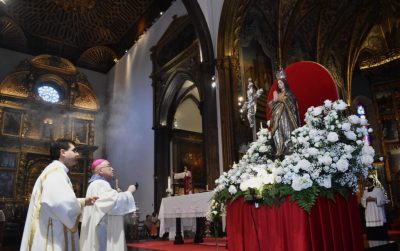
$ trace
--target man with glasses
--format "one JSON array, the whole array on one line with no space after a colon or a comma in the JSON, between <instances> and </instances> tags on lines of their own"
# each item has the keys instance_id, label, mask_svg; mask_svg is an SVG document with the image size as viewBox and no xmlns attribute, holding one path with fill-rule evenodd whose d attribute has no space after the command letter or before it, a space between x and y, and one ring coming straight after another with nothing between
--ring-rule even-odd
<instances>
[{"instance_id":1,"label":"man with glasses","mask_svg":"<svg viewBox=\"0 0 400 251\"><path fill-rule=\"evenodd\" d=\"M110 250L127 250L126 246L123 216L136 210L135 202L132 194L136 189L135 185L130 185L126 192L120 192L112 188L110 182L114 174L114 170L108 161L104 159L98 159L93 162L92 167L93 175L89 181L86 197L88 198L94 196L99 198L93 206L87 207L83 210L80 243L81 250L101 251Z\"/></svg>"},{"instance_id":2,"label":"man with glasses","mask_svg":"<svg viewBox=\"0 0 400 251\"><path fill-rule=\"evenodd\" d=\"M79 154L73 141L64 139L59 139L51 144L50 149L50 155L53 161L42 172L35 183L32 193L20 249L21 251L30 250L49 250L58 251L79 250L79 246L78 225L82 208L86 205L92 205L96 201L97 197L91 197L76 199L71 182L67 174L70 168L77 164Z\"/></svg>"}]
</instances>

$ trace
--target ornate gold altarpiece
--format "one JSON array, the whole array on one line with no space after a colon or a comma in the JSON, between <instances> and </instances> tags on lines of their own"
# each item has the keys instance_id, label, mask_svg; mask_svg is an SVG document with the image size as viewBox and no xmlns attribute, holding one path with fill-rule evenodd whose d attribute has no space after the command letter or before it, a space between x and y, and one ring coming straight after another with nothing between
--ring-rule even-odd
<instances>
[{"instance_id":1,"label":"ornate gold altarpiece","mask_svg":"<svg viewBox=\"0 0 400 251\"><path fill-rule=\"evenodd\" d=\"M0 206L6 213L6 220L17 224L14 232L22 231L23 221L34 182L44 168L50 163L49 146L54 139L61 138L67 138L75 141L80 151L80 157L78 165L72 168L69 175L77 196L83 196L87 185L89 164L92 159L93 153L97 148L94 144L94 122L99 106L97 99L85 75L77 70L73 64L64 58L48 55L41 55L31 59L22 61L15 70L5 77L0 85ZM58 102L47 102L38 94L38 87L47 85L51 87L58 92L59 98Z\"/></svg>"}]
</instances>

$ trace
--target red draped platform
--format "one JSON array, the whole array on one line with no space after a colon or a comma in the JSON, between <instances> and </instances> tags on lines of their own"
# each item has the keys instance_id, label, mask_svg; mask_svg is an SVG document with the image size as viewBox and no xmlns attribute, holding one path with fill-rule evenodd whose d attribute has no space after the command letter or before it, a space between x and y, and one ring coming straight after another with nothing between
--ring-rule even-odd
<instances>
[{"instance_id":1,"label":"red draped platform","mask_svg":"<svg viewBox=\"0 0 400 251\"><path fill-rule=\"evenodd\" d=\"M338 194L334 201L324 198L319 198L311 211L311 215L308 214L294 202L290 202L289 197L284 203L278 207L274 206L273 207L263 206L255 208L254 203L246 203L243 198L239 198L232 203L227 202L227 231L228 249L232 251L311 251L335 250L346 251L359 251L364 250L360 216L356 196L352 194L347 200Z\"/></svg>"},{"instance_id":2,"label":"red draped platform","mask_svg":"<svg viewBox=\"0 0 400 251\"><path fill-rule=\"evenodd\" d=\"M229 250L236 251L325 251L329 250L356 251L364 249L359 209L356 197L352 194L347 200L338 194L334 201L319 197L309 216L297 203L291 203L288 197L280 207L274 207L263 206L255 209L254 203L246 203L242 197L231 203L227 202L227 237ZM298 102L301 120L304 124L304 114L309 106L320 106L327 98L335 102L339 97L336 85L328 70L318 63L307 61L301 61L288 66L285 70L289 86L296 97ZM269 91L268 101L272 99L272 93L277 87L276 80ZM267 119L269 119L269 107L267 107Z\"/></svg>"}]
</instances>

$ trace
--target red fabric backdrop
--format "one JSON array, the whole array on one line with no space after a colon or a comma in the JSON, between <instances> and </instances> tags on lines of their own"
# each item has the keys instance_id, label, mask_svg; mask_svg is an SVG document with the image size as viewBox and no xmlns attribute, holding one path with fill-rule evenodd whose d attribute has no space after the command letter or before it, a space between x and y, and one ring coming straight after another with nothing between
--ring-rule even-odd
<instances>
[{"instance_id":1,"label":"red fabric backdrop","mask_svg":"<svg viewBox=\"0 0 400 251\"><path fill-rule=\"evenodd\" d=\"M336 85L328 70L323 66L315 62L309 61L301 61L289 65L285 70L288 83L297 100L299 107L301 123L304 124L304 114L310 106L321 106L326 99L333 101L338 100L338 93ZM273 91L277 89L277 82L275 80L268 94L268 103L273 97ZM270 117L270 110L267 105L267 121Z\"/></svg>"},{"instance_id":2,"label":"red fabric backdrop","mask_svg":"<svg viewBox=\"0 0 400 251\"><path fill-rule=\"evenodd\" d=\"M334 201L323 198L319 198L309 215L295 203L290 203L289 198L279 207L271 207L263 206L259 208L255 208L254 203L247 203L241 197L231 204L227 203L227 231L228 249L232 251L324 251L332 250L349 251L364 250L361 226L361 221L356 196L352 195L347 200L338 194Z\"/></svg>"}]
</instances>

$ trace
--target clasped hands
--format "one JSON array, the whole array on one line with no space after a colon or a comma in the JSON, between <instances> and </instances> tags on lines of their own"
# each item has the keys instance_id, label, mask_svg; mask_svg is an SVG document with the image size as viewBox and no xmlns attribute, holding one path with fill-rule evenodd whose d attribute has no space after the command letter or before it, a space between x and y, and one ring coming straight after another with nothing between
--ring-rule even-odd
<instances>
[{"instance_id":1,"label":"clasped hands","mask_svg":"<svg viewBox=\"0 0 400 251\"><path fill-rule=\"evenodd\" d=\"M85 198L85 206L89 206L94 204L95 202L99 197L97 196L91 196L93 197L89 197Z\"/></svg>"},{"instance_id":2,"label":"clasped hands","mask_svg":"<svg viewBox=\"0 0 400 251\"><path fill-rule=\"evenodd\" d=\"M367 196L366 202L375 202L378 200L376 198L369 196L368 198Z\"/></svg>"}]
</instances>

